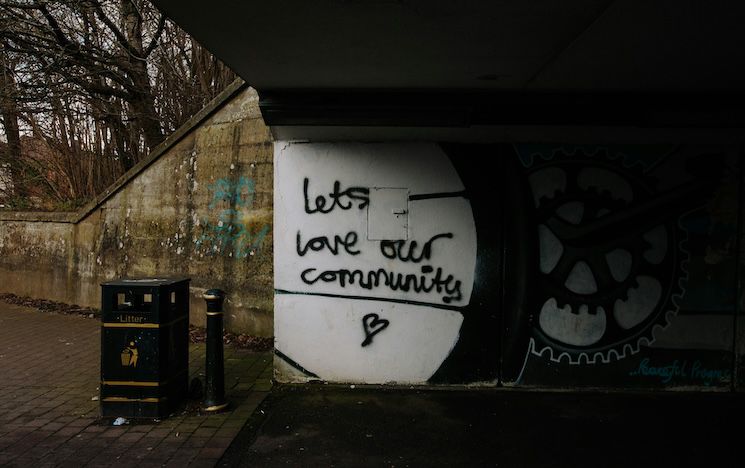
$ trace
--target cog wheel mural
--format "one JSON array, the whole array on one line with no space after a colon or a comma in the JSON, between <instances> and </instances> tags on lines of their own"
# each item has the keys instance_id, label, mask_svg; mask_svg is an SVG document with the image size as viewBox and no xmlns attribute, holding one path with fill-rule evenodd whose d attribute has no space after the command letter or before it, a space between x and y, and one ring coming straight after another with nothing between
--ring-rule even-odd
<instances>
[{"instance_id":1,"label":"cog wheel mural","mask_svg":"<svg viewBox=\"0 0 745 468\"><path fill-rule=\"evenodd\" d=\"M656 328L667 327L669 316L677 312L675 301L683 292L681 282L687 277L682 265L685 259L679 244L685 232L678 226L678 216L654 212L655 207L664 211L666 204L655 204L658 193L653 179L645 175L642 165L628 166L622 158L611 158L600 152L590 155L579 150L573 154L557 153L546 159L536 159L527 171L534 200L540 254L535 292L537 308L532 315L534 334L530 347L533 354L573 364L608 362L637 353L640 345L653 343Z\"/></svg>"}]
</instances>

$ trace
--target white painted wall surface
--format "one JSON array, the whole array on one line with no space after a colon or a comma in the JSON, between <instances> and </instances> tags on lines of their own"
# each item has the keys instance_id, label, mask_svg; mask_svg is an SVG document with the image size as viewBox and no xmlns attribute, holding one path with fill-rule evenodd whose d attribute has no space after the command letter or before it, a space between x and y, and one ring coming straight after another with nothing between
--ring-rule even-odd
<instances>
[{"instance_id":1,"label":"white painted wall surface","mask_svg":"<svg viewBox=\"0 0 745 468\"><path fill-rule=\"evenodd\" d=\"M298 144L275 142L275 334L277 351L298 366L328 381L378 383L423 383L434 373L456 344L462 320L460 309L468 304L473 286L476 261L476 231L470 204L463 194L464 186L446 155L436 144L418 143L392 144L336 143ZM371 207L366 192L386 187L408 191L409 201L405 210L398 201L392 208ZM369 231L400 237L389 241L368 240ZM395 283L408 279L409 289L384 283L386 279ZM389 230L378 224L370 231L369 222L392 223ZM279 375L280 380L294 380L301 376ZM409 249L413 246L414 261L408 259ZM387 218L385 209L398 212Z\"/></svg>"},{"instance_id":2,"label":"white painted wall surface","mask_svg":"<svg viewBox=\"0 0 745 468\"><path fill-rule=\"evenodd\" d=\"M341 382L374 383L423 383L433 374L455 345L463 318L461 314L454 311L389 302L292 295L277 295L275 303L275 328L283 332L276 337L275 346L283 353L325 380ZM372 312L389 321L388 325L373 337L372 343L364 347L360 344L366 339L361 319Z\"/></svg>"}]
</instances>

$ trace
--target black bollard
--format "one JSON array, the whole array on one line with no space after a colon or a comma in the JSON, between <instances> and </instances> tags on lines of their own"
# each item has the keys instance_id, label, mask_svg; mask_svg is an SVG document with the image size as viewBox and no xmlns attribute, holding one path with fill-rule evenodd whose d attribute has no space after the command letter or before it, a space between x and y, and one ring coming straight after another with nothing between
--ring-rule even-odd
<instances>
[{"instance_id":1,"label":"black bollard","mask_svg":"<svg viewBox=\"0 0 745 468\"><path fill-rule=\"evenodd\" d=\"M206 359L204 399L204 412L219 412L228 406L224 393L224 368L223 345L223 305L225 294L221 289L210 289L203 294L207 307L206 320L207 324L206 345Z\"/></svg>"}]
</instances>

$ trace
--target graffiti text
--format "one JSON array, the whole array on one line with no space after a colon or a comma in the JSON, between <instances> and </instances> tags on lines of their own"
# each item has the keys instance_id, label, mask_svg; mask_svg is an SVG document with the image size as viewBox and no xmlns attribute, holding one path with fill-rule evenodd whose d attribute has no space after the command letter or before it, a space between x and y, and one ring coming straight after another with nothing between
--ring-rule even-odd
<instances>
[{"instance_id":1,"label":"graffiti text","mask_svg":"<svg viewBox=\"0 0 745 468\"><path fill-rule=\"evenodd\" d=\"M334 283L343 288L349 285L356 285L369 290L383 286L393 291L398 291L422 293L428 293L434 290L438 293L445 293L442 299L445 303L462 300L461 281L457 280L451 274L444 278L443 270L439 266L436 270L430 266L426 265L421 268L421 274L405 274L388 271L382 268L367 271L343 269L319 271L315 268L308 268L301 273L301 279L305 284L312 285L320 281L326 283ZM433 271L435 275L429 276Z\"/></svg>"},{"instance_id":2,"label":"graffiti text","mask_svg":"<svg viewBox=\"0 0 745 468\"><path fill-rule=\"evenodd\" d=\"M432 243L439 238L444 238L453 239L453 233L443 233L434 236L425 243L419 255L416 254L417 246L417 241L411 241L408 246L408 250L406 250L407 241L403 240L391 241L381 241L380 248L382 255L390 259L397 259L406 262L410 261L414 263L418 263L425 259L428 260L431 258L432 248Z\"/></svg>"},{"instance_id":3,"label":"graffiti text","mask_svg":"<svg viewBox=\"0 0 745 468\"><path fill-rule=\"evenodd\" d=\"M342 210L350 210L353 206L353 200L359 201L357 208L362 209L368 205L369 201L369 189L362 187L351 187L342 191L340 182L335 180L332 192L328 193L328 199L323 195L316 196L313 201L312 206L308 195L309 182L309 178L304 178L303 186L304 202L305 212L309 214L318 213L326 214L338 207ZM330 206L326 206L330 198Z\"/></svg>"},{"instance_id":4,"label":"graffiti text","mask_svg":"<svg viewBox=\"0 0 745 468\"><path fill-rule=\"evenodd\" d=\"M629 373L630 376L635 376L656 378L665 384L669 383L674 379L684 379L696 381L701 381L706 385L729 380L732 372L728 369L712 369L706 368L698 359L691 364L686 360L674 360L671 364L656 365L652 365L649 358L642 359L637 368Z\"/></svg>"},{"instance_id":5,"label":"graffiti text","mask_svg":"<svg viewBox=\"0 0 745 468\"><path fill-rule=\"evenodd\" d=\"M352 231L348 232L343 238L336 234L332 243L327 236L320 236L312 238L304 243L301 240L301 234L298 230L296 237L296 249L299 256L303 256L310 250L317 252L326 249L334 255L339 254L339 247L342 246L345 252L351 255L358 255L361 251L352 249L357 242L358 236L356 232Z\"/></svg>"}]
</instances>

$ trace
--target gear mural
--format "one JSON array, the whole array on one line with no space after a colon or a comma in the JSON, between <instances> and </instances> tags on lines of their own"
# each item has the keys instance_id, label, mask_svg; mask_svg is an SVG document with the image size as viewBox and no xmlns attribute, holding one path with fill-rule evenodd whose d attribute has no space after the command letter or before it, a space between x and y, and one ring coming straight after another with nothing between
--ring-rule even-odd
<instances>
[{"instance_id":1,"label":"gear mural","mask_svg":"<svg viewBox=\"0 0 745 468\"><path fill-rule=\"evenodd\" d=\"M678 311L674 299L683 293L681 282L686 277L682 264L685 259L679 246L684 233L678 224L678 216L654 215L654 209L666 210L666 204L659 202L656 180L646 175L642 164L631 165L623 157L611 157L601 151L591 154L578 150L573 153L558 152L547 158L536 157L528 166L528 178L533 196L539 248L539 262L534 291L536 308L531 317L534 332L530 347L533 354L573 364L605 363L638 353L640 345L652 344L656 328L667 326L669 316Z\"/></svg>"}]
</instances>

